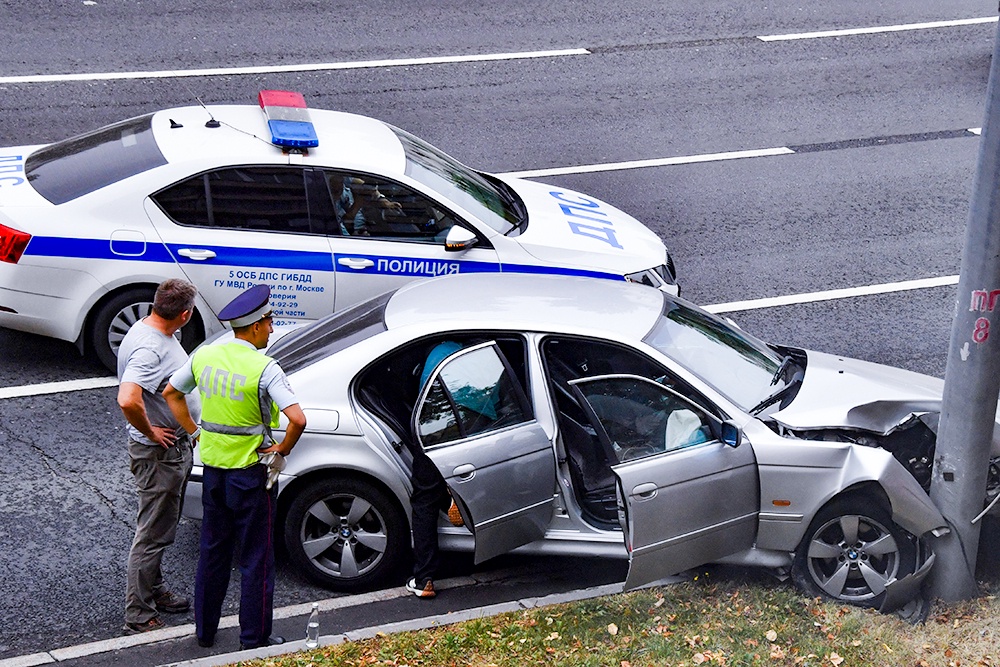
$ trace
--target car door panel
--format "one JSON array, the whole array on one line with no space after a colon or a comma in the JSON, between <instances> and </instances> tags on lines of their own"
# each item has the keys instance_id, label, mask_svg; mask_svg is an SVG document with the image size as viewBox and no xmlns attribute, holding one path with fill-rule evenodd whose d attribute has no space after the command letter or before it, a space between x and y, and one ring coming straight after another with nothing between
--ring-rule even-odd
<instances>
[{"instance_id":1,"label":"car door panel","mask_svg":"<svg viewBox=\"0 0 1000 667\"><path fill-rule=\"evenodd\" d=\"M465 347L454 341L446 341L430 352L425 363L426 379L412 418L412 429L425 453L440 471L453 495L460 499L475 537L475 561L479 562L543 537L551 519L556 487L554 450L551 440L536 420L527 397L506 359L494 341Z\"/></svg>"},{"instance_id":2,"label":"car door panel","mask_svg":"<svg viewBox=\"0 0 1000 667\"><path fill-rule=\"evenodd\" d=\"M475 559L477 563L543 537L551 519L555 480L554 475L554 459L550 441L539 424L532 422L503 432L431 449L426 452L441 472L451 492L460 499L469 513L476 544Z\"/></svg>"},{"instance_id":3,"label":"car door panel","mask_svg":"<svg viewBox=\"0 0 1000 667\"><path fill-rule=\"evenodd\" d=\"M625 588L633 588L745 549L752 545L756 534L759 503L759 489L755 459L748 442L735 449L717 441L615 466L613 470L619 481L619 510L630 547L630 566Z\"/></svg>"},{"instance_id":4,"label":"car door panel","mask_svg":"<svg viewBox=\"0 0 1000 667\"><path fill-rule=\"evenodd\" d=\"M756 534L759 509L759 482L755 456L749 442L733 448L717 440L719 421L686 396L654 380L634 375L623 374L588 377L569 382L612 460L612 470L618 480L619 517L630 555L630 567L625 588L633 588L701 564L710 562L752 546Z\"/></svg>"}]
</instances>

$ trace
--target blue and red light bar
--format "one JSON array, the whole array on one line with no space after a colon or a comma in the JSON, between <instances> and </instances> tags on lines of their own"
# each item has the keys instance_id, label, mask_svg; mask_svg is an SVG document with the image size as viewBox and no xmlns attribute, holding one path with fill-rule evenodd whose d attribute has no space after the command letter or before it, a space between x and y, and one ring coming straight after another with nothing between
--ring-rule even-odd
<instances>
[{"instance_id":1,"label":"blue and red light bar","mask_svg":"<svg viewBox=\"0 0 1000 667\"><path fill-rule=\"evenodd\" d=\"M274 145L285 147L306 148L318 146L318 137L311 121L304 97L301 93L291 91L263 90L259 92L258 101L265 115Z\"/></svg>"}]
</instances>

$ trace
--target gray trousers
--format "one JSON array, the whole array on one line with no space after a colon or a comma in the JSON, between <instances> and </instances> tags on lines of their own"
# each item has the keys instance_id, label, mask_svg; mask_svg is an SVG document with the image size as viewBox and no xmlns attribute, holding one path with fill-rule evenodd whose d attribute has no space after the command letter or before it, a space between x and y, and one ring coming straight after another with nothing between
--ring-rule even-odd
<instances>
[{"instance_id":1,"label":"gray trousers","mask_svg":"<svg viewBox=\"0 0 1000 667\"><path fill-rule=\"evenodd\" d=\"M134 477L138 494L137 527L128 560L127 573L125 619L126 623L143 623L158 615L154 598L168 591L162 577L161 564L164 552L175 538L184 487L192 466L192 445L185 437L171 448L147 445L130 439L128 445L131 471Z\"/></svg>"}]
</instances>

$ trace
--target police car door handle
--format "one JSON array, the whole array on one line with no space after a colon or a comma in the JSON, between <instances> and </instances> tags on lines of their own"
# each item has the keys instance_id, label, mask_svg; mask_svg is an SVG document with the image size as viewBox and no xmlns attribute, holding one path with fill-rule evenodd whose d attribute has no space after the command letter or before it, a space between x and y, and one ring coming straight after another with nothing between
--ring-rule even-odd
<instances>
[{"instance_id":1,"label":"police car door handle","mask_svg":"<svg viewBox=\"0 0 1000 667\"><path fill-rule=\"evenodd\" d=\"M178 249L178 254L184 257L197 261L202 261L214 258L216 257L216 252L206 249L198 249L184 248L179 250Z\"/></svg>"},{"instance_id":2,"label":"police car door handle","mask_svg":"<svg viewBox=\"0 0 1000 667\"><path fill-rule=\"evenodd\" d=\"M343 257L338 259L338 264L352 269L363 269L368 268L374 265L374 261L366 258L350 257Z\"/></svg>"}]
</instances>

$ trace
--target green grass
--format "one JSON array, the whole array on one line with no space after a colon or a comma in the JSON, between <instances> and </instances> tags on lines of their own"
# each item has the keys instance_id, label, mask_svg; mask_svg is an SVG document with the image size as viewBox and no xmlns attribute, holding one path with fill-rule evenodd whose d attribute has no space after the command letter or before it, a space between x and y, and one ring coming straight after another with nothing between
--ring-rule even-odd
<instances>
[{"instance_id":1,"label":"green grass","mask_svg":"<svg viewBox=\"0 0 1000 667\"><path fill-rule=\"evenodd\" d=\"M238 664L256 667L386 667L563 665L585 667L602 667L756 665L801 667L1000 665L1000 603L991 595L955 605L936 604L926 625L912 626L891 615L805 598L788 583L742 575L728 580L704 574L687 583L513 613L415 632L402 633Z\"/></svg>"}]
</instances>

